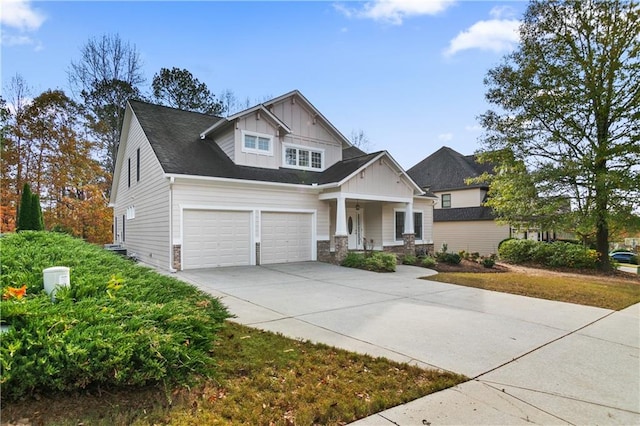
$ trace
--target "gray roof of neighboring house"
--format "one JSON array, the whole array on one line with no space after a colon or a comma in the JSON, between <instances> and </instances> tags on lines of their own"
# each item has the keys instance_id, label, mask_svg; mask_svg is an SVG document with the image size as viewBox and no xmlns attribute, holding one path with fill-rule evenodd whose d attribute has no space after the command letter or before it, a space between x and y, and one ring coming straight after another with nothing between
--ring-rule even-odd
<instances>
[{"instance_id":1,"label":"gray roof of neighboring house","mask_svg":"<svg viewBox=\"0 0 640 426\"><path fill-rule=\"evenodd\" d=\"M496 219L492 209L488 207L480 206L478 207L454 208L444 208L434 209L434 222L463 221L479 221L486 220L488 221Z\"/></svg>"},{"instance_id":2,"label":"gray roof of neighboring house","mask_svg":"<svg viewBox=\"0 0 640 426\"><path fill-rule=\"evenodd\" d=\"M487 187L487 184L478 184L468 185L464 182L467 178L471 178L479 176L486 171L492 173L494 165L487 163L481 164L477 162L475 155L469 155L465 156L446 146L441 148L412 167L407 172L410 177L422 188L427 188L431 191L439 191L470 188Z\"/></svg>"},{"instance_id":3,"label":"gray roof of neighboring house","mask_svg":"<svg viewBox=\"0 0 640 426\"><path fill-rule=\"evenodd\" d=\"M322 172L305 171L285 168L273 169L236 165L211 138L200 139L200 133L214 124L222 118L194 112L185 111L139 101L130 101L131 106L164 171L170 174L178 174L297 184L320 184L336 182L348 176L380 153L367 154L355 147L346 148L343 152L344 160L333 165Z\"/></svg>"}]
</instances>

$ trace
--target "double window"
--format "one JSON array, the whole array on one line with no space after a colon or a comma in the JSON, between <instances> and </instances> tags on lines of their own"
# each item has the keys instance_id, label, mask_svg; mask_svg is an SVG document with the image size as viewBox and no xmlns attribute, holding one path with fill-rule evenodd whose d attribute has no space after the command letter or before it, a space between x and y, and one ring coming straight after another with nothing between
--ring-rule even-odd
<instances>
[{"instance_id":1,"label":"double window","mask_svg":"<svg viewBox=\"0 0 640 426\"><path fill-rule=\"evenodd\" d=\"M254 133L243 132L243 140L242 151L245 152L266 155L272 155L273 151L273 137L269 135Z\"/></svg>"},{"instance_id":2,"label":"double window","mask_svg":"<svg viewBox=\"0 0 640 426\"><path fill-rule=\"evenodd\" d=\"M401 241L403 238L405 222L405 211L395 211L395 240ZM423 212L413 212L414 220L414 232L416 240L423 240Z\"/></svg>"},{"instance_id":3,"label":"double window","mask_svg":"<svg viewBox=\"0 0 640 426\"><path fill-rule=\"evenodd\" d=\"M322 170L324 160L323 151L310 149L305 147L289 146L284 146L284 157L283 162L284 166L310 170Z\"/></svg>"}]
</instances>

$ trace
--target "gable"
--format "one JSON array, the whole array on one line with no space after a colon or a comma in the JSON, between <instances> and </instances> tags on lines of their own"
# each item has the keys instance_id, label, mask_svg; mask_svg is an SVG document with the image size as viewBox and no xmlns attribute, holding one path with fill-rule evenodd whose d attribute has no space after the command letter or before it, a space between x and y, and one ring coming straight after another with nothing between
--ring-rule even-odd
<instances>
[{"instance_id":1,"label":"gable","mask_svg":"<svg viewBox=\"0 0 640 426\"><path fill-rule=\"evenodd\" d=\"M411 198L414 194L414 184L407 177L403 171L397 169L393 163L385 156L381 156L375 161L371 162L365 167L361 168L358 172L343 183L341 187L343 192L352 194L375 195L383 196L391 194L396 197Z\"/></svg>"}]
</instances>

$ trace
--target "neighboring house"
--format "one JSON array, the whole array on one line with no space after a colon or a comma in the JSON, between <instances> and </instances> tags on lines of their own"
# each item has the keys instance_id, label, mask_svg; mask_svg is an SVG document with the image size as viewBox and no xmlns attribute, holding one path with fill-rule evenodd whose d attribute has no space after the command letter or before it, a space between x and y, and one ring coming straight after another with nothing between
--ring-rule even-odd
<instances>
[{"instance_id":1,"label":"neighboring house","mask_svg":"<svg viewBox=\"0 0 640 426\"><path fill-rule=\"evenodd\" d=\"M467 184L466 179L480 176L485 172L491 173L494 165L478 163L474 155L463 155L448 147L443 147L406 171L410 177L423 189L431 192L437 196L438 202L434 209L434 250L439 251L445 242L450 252L466 251L471 253L477 252L483 255L497 253L498 245L501 241L511 236L510 226L497 224L492 209L483 205L489 188L487 184Z\"/></svg>"},{"instance_id":2,"label":"neighboring house","mask_svg":"<svg viewBox=\"0 0 640 426\"><path fill-rule=\"evenodd\" d=\"M386 151L367 154L354 147L298 90L286 94L225 118L211 116L135 101L127 105L115 169L110 204L114 211L114 240L144 263L171 270L240 265L253 265L313 260L340 262L350 250L374 249L413 254L417 248L433 251L432 229L434 196L423 191Z\"/></svg>"}]
</instances>

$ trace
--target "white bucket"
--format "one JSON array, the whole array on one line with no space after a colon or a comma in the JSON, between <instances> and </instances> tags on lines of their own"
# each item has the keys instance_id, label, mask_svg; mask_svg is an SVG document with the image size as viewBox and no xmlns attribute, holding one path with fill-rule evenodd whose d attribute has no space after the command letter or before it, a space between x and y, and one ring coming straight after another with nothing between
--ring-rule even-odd
<instances>
[{"instance_id":1,"label":"white bucket","mask_svg":"<svg viewBox=\"0 0 640 426\"><path fill-rule=\"evenodd\" d=\"M52 300L55 300L55 294L59 288L66 287L70 287L70 268L66 267L58 266L60 267L51 267L43 270L44 290L51 296Z\"/></svg>"}]
</instances>

